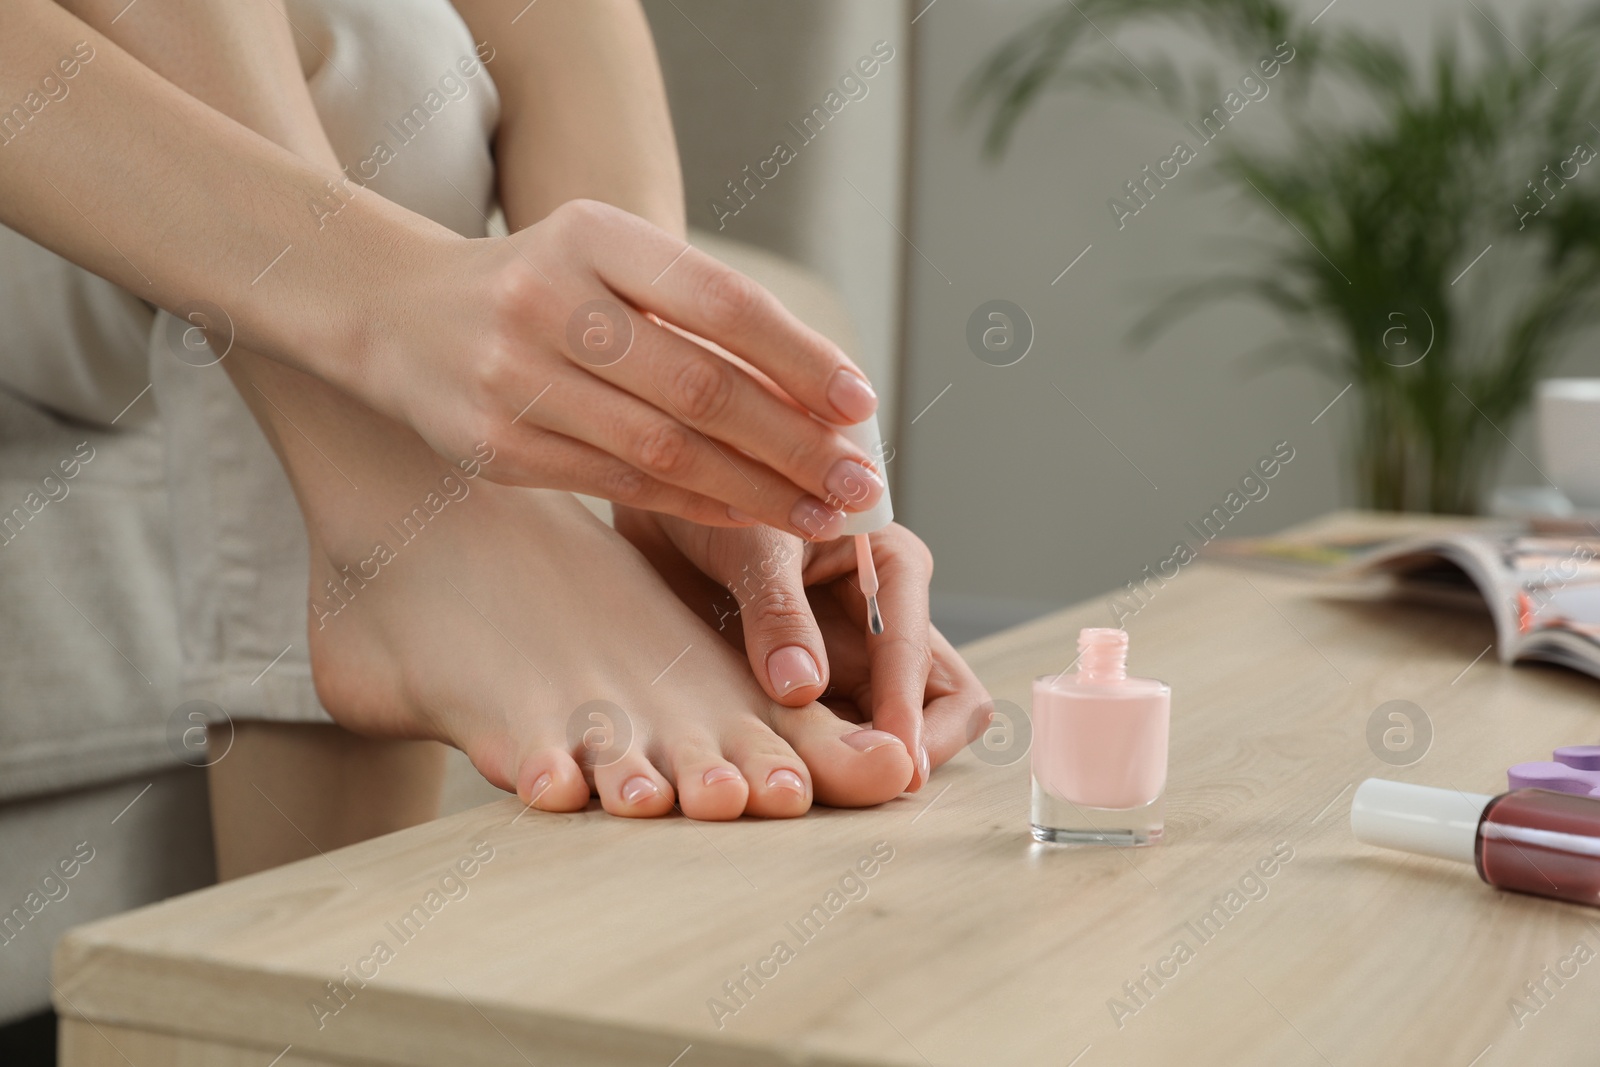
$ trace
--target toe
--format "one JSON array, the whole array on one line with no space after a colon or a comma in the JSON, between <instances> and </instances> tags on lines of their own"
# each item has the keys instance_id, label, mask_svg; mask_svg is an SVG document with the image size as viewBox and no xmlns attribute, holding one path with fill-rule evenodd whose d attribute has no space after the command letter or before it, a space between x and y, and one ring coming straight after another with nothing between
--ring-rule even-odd
<instances>
[{"instance_id":1,"label":"toe","mask_svg":"<svg viewBox=\"0 0 1600 1067\"><path fill-rule=\"evenodd\" d=\"M674 806L674 790L662 773L640 754L630 753L614 762L594 769L595 788L605 810L615 815L627 817L656 817L670 812Z\"/></svg>"},{"instance_id":2,"label":"toe","mask_svg":"<svg viewBox=\"0 0 1600 1067\"><path fill-rule=\"evenodd\" d=\"M814 703L801 708L778 710L775 714L775 730L794 749L810 772L817 801L831 806L860 807L883 803L904 792L913 779L914 764L903 742L895 735L845 722L822 705Z\"/></svg>"},{"instance_id":3,"label":"toe","mask_svg":"<svg viewBox=\"0 0 1600 1067\"><path fill-rule=\"evenodd\" d=\"M555 812L569 812L582 810L589 802L591 791L578 765L569 753L557 747L550 747L535 752L523 760L517 779L517 794L524 804L540 810Z\"/></svg>"},{"instance_id":4,"label":"toe","mask_svg":"<svg viewBox=\"0 0 1600 1067\"><path fill-rule=\"evenodd\" d=\"M724 821L738 818L745 810L750 792L743 773L714 750L697 746L674 754L672 765L679 806L685 815L691 819Z\"/></svg>"},{"instance_id":5,"label":"toe","mask_svg":"<svg viewBox=\"0 0 1600 1067\"><path fill-rule=\"evenodd\" d=\"M748 815L772 818L797 817L809 810L812 800L811 780L806 765L795 750L763 723L751 721L724 738L724 750L728 758L739 770L748 785L748 799L744 811Z\"/></svg>"}]
</instances>

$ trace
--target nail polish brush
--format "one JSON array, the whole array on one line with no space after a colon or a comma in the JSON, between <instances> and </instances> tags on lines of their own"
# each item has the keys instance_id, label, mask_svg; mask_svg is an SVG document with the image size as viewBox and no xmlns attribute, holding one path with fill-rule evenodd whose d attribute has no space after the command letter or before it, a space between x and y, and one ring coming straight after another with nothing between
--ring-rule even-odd
<instances>
[{"instance_id":1,"label":"nail polish brush","mask_svg":"<svg viewBox=\"0 0 1600 1067\"><path fill-rule=\"evenodd\" d=\"M858 571L862 592L867 601L869 633L880 636L885 628L877 600L879 584L868 535L889 525L893 520L893 509L883 471L878 472L885 484L883 495L872 508L861 512L846 512L841 536L854 536ZM884 450L877 419L876 414L857 424L836 428L878 464Z\"/></svg>"},{"instance_id":2,"label":"nail polish brush","mask_svg":"<svg viewBox=\"0 0 1600 1067\"><path fill-rule=\"evenodd\" d=\"M868 610L868 627L871 634L880 635L885 631L877 600L879 584L875 566L871 553L869 534L856 534L854 538L858 571L861 582L862 591L866 598Z\"/></svg>"}]
</instances>

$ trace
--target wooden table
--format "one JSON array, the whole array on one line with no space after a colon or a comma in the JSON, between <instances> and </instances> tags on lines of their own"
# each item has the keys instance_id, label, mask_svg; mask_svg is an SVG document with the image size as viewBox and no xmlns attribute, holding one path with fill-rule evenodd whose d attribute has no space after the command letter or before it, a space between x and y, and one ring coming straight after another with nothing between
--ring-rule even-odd
<instances>
[{"instance_id":1,"label":"wooden table","mask_svg":"<svg viewBox=\"0 0 1600 1067\"><path fill-rule=\"evenodd\" d=\"M964 752L922 792L871 811L818 811L800 821L706 824L528 813L512 797L441 821L79 928L62 941L54 965L65 1065L219 1064L253 1067L346 1064L704 1067L711 1065L1131 1064L1540 1065L1600 1062L1600 911L1490 890L1468 867L1368 848L1352 840L1347 815L1353 785L1373 775L1496 793L1511 761L1544 758L1555 745L1600 741L1596 681L1563 670L1498 665L1486 616L1319 593L1306 581L1197 563L1129 621L1136 671L1169 680L1175 690L1167 843L1147 850L1050 850L1029 840L1027 760L994 767ZM1067 664L1077 628L1110 621L1097 600L973 644L965 651L996 697L1027 706L1031 677ZM1388 700L1412 700L1432 721L1432 746L1414 766L1390 767L1367 744L1368 717ZM329 996L329 981L344 979L346 1001Z\"/></svg>"}]
</instances>

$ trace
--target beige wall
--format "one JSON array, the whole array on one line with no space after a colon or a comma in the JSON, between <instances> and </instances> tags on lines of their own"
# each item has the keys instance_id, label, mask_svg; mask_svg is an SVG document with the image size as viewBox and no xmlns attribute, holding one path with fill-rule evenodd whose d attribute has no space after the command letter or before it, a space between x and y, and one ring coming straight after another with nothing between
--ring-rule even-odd
<instances>
[{"instance_id":1,"label":"beige wall","mask_svg":"<svg viewBox=\"0 0 1600 1067\"><path fill-rule=\"evenodd\" d=\"M1009 156L997 167L979 160L977 129L954 119L957 90L981 58L1043 6L1036 1L940 0L916 24L917 71L910 237L925 255L909 259L909 319L896 476L898 512L932 545L937 564L935 615L959 636L1114 588L1167 557L1191 520L1210 510L1279 441L1290 442L1296 457L1229 526L1228 533L1266 533L1337 505L1351 395L1313 426L1311 422L1345 384L1320 378L1269 345L1277 330L1261 311L1238 303L1200 313L1145 353L1131 353L1124 340L1130 324L1169 283L1201 276L1226 242L1275 234L1264 204L1206 188L1203 175L1186 170L1119 233L1106 204L1127 179L1168 153L1182 125L1149 106L1081 93L1052 95L1025 120ZM988 367L968 351L966 319L981 302L1004 298L1026 309L1037 331L1032 351L1015 367ZM1420 48L1442 12L1473 13L1462 4L1339 0L1324 19L1389 27ZM1275 94L1241 112L1233 127L1241 135L1270 134L1283 97ZM1539 480L1514 454L1507 473L1513 482ZM1264 345L1266 356L1249 365L1244 355ZM1052 284L1064 267L1092 244L1070 272ZM1309 15L1328 0L1304 0Z\"/></svg>"},{"instance_id":2,"label":"beige wall","mask_svg":"<svg viewBox=\"0 0 1600 1067\"><path fill-rule=\"evenodd\" d=\"M645 4L661 53L682 154L691 225L781 253L820 273L841 293L855 323L860 347L853 353L892 407L899 342L901 238L894 227L902 224L903 137L910 58L906 45L907 7L901 0L646 0ZM894 54L854 95L809 143L793 128L882 40ZM711 201L737 206L725 183L744 180L747 165L757 174L780 140L796 153L764 187L751 182L749 203L729 218L712 208Z\"/></svg>"}]
</instances>

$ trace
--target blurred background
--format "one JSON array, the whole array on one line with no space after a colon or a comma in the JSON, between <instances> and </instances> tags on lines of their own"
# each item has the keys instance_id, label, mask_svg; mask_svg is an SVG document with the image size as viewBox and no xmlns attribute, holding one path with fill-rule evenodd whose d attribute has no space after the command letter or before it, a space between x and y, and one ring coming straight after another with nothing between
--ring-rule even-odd
<instances>
[{"instance_id":1,"label":"blurred background","mask_svg":"<svg viewBox=\"0 0 1600 1067\"><path fill-rule=\"evenodd\" d=\"M1587 109L1594 39L1571 29L1587 9L1575 3L1311 0L1266 4L1268 26L1239 19L1244 3L1148 0L822 0L803 4L738 0L645 0L666 64L693 226L773 250L814 270L840 295L856 330L855 352L885 395L896 511L935 551L935 621L959 641L1122 586L1198 539L1189 530L1283 441L1295 456L1226 526L1227 535L1265 534L1339 506L1489 509L1497 485L1545 485L1529 426L1530 390L1539 376L1594 374L1599 364L1584 321L1595 286L1587 244L1558 267L1549 262L1561 232L1588 234L1592 170L1571 157L1578 140L1600 141ZM1133 328L1182 285L1242 274L1278 278L1312 299L1310 313L1205 293L1167 332L1135 344ZM1035 53L1069 37L1066 67L1030 79L1025 51L983 104L965 107L981 67L1018 36ZM796 128L881 40L894 53L809 143ZM1008 93L1024 100L1003 156L984 153L994 102ZM747 181L782 140L797 152L764 187ZM1180 140L1197 151L1170 181L1147 180ZM1244 103L1219 135L1199 121L1233 91ZM1454 42L1457 89L1436 94L1437 54ZM1572 178L1545 185L1549 208L1525 220L1546 164ZM975 313L1001 345L981 360L967 334ZM1267 79L1256 66L1283 40L1293 57ZM994 321L979 309L999 299L1021 310ZM1141 206L1124 184L1137 178L1152 197ZM1416 79L1409 93L1396 89L1397 64ZM1112 198L1140 211L1119 220ZM1251 156L1234 169L1226 152Z\"/></svg>"}]
</instances>

